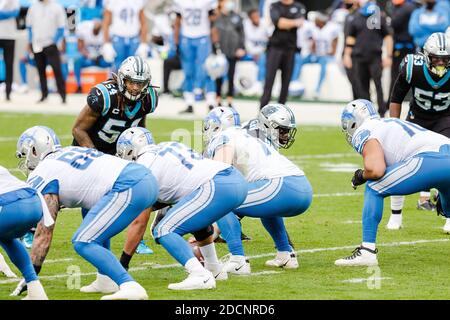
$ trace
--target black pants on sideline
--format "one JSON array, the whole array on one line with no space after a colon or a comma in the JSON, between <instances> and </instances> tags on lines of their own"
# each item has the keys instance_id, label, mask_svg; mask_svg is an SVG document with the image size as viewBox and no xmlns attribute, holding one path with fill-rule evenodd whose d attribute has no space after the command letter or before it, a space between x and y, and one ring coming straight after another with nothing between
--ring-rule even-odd
<instances>
[{"instance_id":1,"label":"black pants on sideline","mask_svg":"<svg viewBox=\"0 0 450 320\"><path fill-rule=\"evenodd\" d=\"M179 70L182 68L181 63L179 56L175 56L164 60L163 67L163 92L169 92L169 85L168 85L171 72L175 70Z\"/></svg>"},{"instance_id":2,"label":"black pants on sideline","mask_svg":"<svg viewBox=\"0 0 450 320\"><path fill-rule=\"evenodd\" d=\"M235 71L237 60L236 58L228 58L227 56L228 66L227 76L228 78L228 86L227 97L234 97L234 79ZM221 78L216 79L216 91L217 97L221 98L222 91L223 77Z\"/></svg>"},{"instance_id":3,"label":"black pants on sideline","mask_svg":"<svg viewBox=\"0 0 450 320\"><path fill-rule=\"evenodd\" d=\"M357 99L357 81L355 77L354 71L354 67L350 68L348 68L344 67L347 77L351 85L352 91L353 99Z\"/></svg>"},{"instance_id":4,"label":"black pants on sideline","mask_svg":"<svg viewBox=\"0 0 450 320\"><path fill-rule=\"evenodd\" d=\"M4 81L6 85L6 96L8 100L9 100L12 87L13 76L14 62L15 40L5 39L0 39L0 48L3 49L3 55L5 66L5 81Z\"/></svg>"},{"instance_id":5,"label":"black pants on sideline","mask_svg":"<svg viewBox=\"0 0 450 320\"><path fill-rule=\"evenodd\" d=\"M381 80L383 67L382 66L381 56L377 56L370 59L366 59L362 60L357 58L353 59L354 68L354 72L355 78L357 82L357 98L370 100L370 80L372 79L375 85L377 97L378 111L381 117L384 117L384 114L387 110L386 102L385 102L383 94L383 90Z\"/></svg>"},{"instance_id":6,"label":"black pants on sideline","mask_svg":"<svg viewBox=\"0 0 450 320\"><path fill-rule=\"evenodd\" d=\"M266 74L263 94L260 101L260 109L266 105L270 102L272 90L278 68L281 70L281 79L282 83L279 97L278 102L284 104L287 100L290 81L294 64L295 53L295 49L285 49L281 48L269 47L267 50Z\"/></svg>"},{"instance_id":7,"label":"black pants on sideline","mask_svg":"<svg viewBox=\"0 0 450 320\"><path fill-rule=\"evenodd\" d=\"M54 75L58 91L64 102L66 97L65 82L62 73L61 64L61 60L59 51L56 45L51 45L44 48L42 52L34 53L34 56L39 75L42 96L47 98L48 94L48 90L46 72L45 73L47 63L51 65Z\"/></svg>"}]
</instances>

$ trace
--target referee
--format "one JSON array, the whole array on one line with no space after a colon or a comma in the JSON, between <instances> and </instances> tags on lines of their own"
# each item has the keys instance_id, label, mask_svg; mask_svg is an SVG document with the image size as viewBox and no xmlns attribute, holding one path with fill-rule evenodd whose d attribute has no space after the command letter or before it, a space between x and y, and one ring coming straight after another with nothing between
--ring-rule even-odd
<instances>
[{"instance_id":1,"label":"referee","mask_svg":"<svg viewBox=\"0 0 450 320\"><path fill-rule=\"evenodd\" d=\"M281 89L278 102L283 104L287 101L288 91L294 63L294 59L297 48L297 28L302 26L306 10L302 4L291 0L281 0L270 5L270 17L275 28L273 34L269 39L267 49L266 74L263 94L260 101L260 109L271 101L271 94L277 70L280 69L282 82Z\"/></svg>"},{"instance_id":2,"label":"referee","mask_svg":"<svg viewBox=\"0 0 450 320\"><path fill-rule=\"evenodd\" d=\"M28 31L29 50L34 56L39 75L42 96L39 102L46 101L48 94L48 90L46 72L45 72L47 63L51 65L57 85L58 92L62 98L62 102L66 103L66 97L65 82L62 74L60 54L57 47L57 43L63 39L64 29L66 22L66 14L64 8L59 4L50 0L40 0L32 4L27 13L26 20L26 24Z\"/></svg>"}]
</instances>

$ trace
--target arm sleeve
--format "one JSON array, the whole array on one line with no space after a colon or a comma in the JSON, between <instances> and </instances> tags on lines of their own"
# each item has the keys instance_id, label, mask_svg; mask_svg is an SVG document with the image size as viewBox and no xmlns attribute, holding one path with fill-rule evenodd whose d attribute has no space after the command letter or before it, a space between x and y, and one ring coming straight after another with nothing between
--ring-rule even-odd
<instances>
[{"instance_id":1,"label":"arm sleeve","mask_svg":"<svg viewBox=\"0 0 450 320\"><path fill-rule=\"evenodd\" d=\"M413 63L413 55L407 55L401 64L398 76L394 83L391 95L390 102L395 103L399 103L401 104L404 100L411 86L410 82L412 77Z\"/></svg>"},{"instance_id":2,"label":"arm sleeve","mask_svg":"<svg viewBox=\"0 0 450 320\"><path fill-rule=\"evenodd\" d=\"M104 109L104 100L102 91L97 88L98 87L92 87L87 97L87 104L94 112L98 113L102 113Z\"/></svg>"},{"instance_id":3,"label":"arm sleeve","mask_svg":"<svg viewBox=\"0 0 450 320\"><path fill-rule=\"evenodd\" d=\"M347 30L348 34L347 35L351 37L355 37L356 38L358 32L355 24L355 19L351 19L348 24L348 28Z\"/></svg>"},{"instance_id":4,"label":"arm sleeve","mask_svg":"<svg viewBox=\"0 0 450 320\"><path fill-rule=\"evenodd\" d=\"M42 190L42 195L49 194L59 194L59 181L55 179L48 183Z\"/></svg>"},{"instance_id":5,"label":"arm sleeve","mask_svg":"<svg viewBox=\"0 0 450 320\"><path fill-rule=\"evenodd\" d=\"M385 16L382 16L381 19L381 30L380 30L382 34L383 38L387 36L392 34L391 28L388 26L387 21Z\"/></svg>"},{"instance_id":6,"label":"arm sleeve","mask_svg":"<svg viewBox=\"0 0 450 320\"><path fill-rule=\"evenodd\" d=\"M281 12L279 6L276 5L276 3L272 3L270 7L270 17L275 27L277 27L279 19L281 18Z\"/></svg>"},{"instance_id":7,"label":"arm sleeve","mask_svg":"<svg viewBox=\"0 0 450 320\"><path fill-rule=\"evenodd\" d=\"M245 49L245 34L244 30L243 21L241 17L239 17L238 31L239 35L239 48Z\"/></svg>"}]
</instances>

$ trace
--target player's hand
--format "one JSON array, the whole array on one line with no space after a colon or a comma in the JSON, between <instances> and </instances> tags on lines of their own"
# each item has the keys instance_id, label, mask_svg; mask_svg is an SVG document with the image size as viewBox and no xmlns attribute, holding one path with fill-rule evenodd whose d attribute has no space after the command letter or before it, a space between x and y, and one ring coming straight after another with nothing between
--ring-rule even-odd
<instances>
[{"instance_id":1,"label":"player's hand","mask_svg":"<svg viewBox=\"0 0 450 320\"><path fill-rule=\"evenodd\" d=\"M243 55L244 57L246 53L244 49L240 48L238 48L235 53L235 56L239 59L243 57Z\"/></svg>"},{"instance_id":2,"label":"player's hand","mask_svg":"<svg viewBox=\"0 0 450 320\"><path fill-rule=\"evenodd\" d=\"M11 296L18 296L22 294L23 292L27 291L27 285L25 279L22 279L14 290L10 295Z\"/></svg>"},{"instance_id":3,"label":"player's hand","mask_svg":"<svg viewBox=\"0 0 450 320\"><path fill-rule=\"evenodd\" d=\"M104 44L101 49L101 53L105 61L109 63L112 63L117 54L111 42L108 42Z\"/></svg>"},{"instance_id":4,"label":"player's hand","mask_svg":"<svg viewBox=\"0 0 450 320\"><path fill-rule=\"evenodd\" d=\"M140 43L135 53L137 55L144 59L147 59L148 57L148 55L149 47L147 43Z\"/></svg>"},{"instance_id":5,"label":"player's hand","mask_svg":"<svg viewBox=\"0 0 450 320\"><path fill-rule=\"evenodd\" d=\"M344 67L348 68L346 69L351 69L352 67L352 60L351 56L346 54L346 55L343 56L343 60L342 60Z\"/></svg>"},{"instance_id":6,"label":"player's hand","mask_svg":"<svg viewBox=\"0 0 450 320\"><path fill-rule=\"evenodd\" d=\"M357 186L364 184L367 180L363 177L363 174L364 170L363 169L360 169L356 170L353 176L351 181L353 189L355 189L356 191Z\"/></svg>"},{"instance_id":7,"label":"player's hand","mask_svg":"<svg viewBox=\"0 0 450 320\"><path fill-rule=\"evenodd\" d=\"M385 68L390 68L392 65L392 57L385 57L382 61L382 67Z\"/></svg>"}]
</instances>

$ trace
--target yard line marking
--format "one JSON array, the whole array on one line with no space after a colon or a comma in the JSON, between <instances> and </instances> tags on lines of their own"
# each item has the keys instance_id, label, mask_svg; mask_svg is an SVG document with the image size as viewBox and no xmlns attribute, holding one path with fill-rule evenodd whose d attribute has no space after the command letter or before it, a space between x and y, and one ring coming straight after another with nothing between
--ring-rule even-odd
<instances>
[{"instance_id":1,"label":"yard line marking","mask_svg":"<svg viewBox=\"0 0 450 320\"><path fill-rule=\"evenodd\" d=\"M370 277L366 278L354 278L341 281L343 283L364 283L368 281L386 280L390 280L393 278L389 277Z\"/></svg>"},{"instance_id":2,"label":"yard line marking","mask_svg":"<svg viewBox=\"0 0 450 320\"><path fill-rule=\"evenodd\" d=\"M428 243L432 243L449 242L450 240L446 238L444 239L437 239L423 240L407 241L387 243L382 243L376 245L379 247L390 247L406 245L412 245ZM322 248L304 249L295 251L297 254L302 253L313 253L327 251L335 251L349 249L353 249L360 245L350 245L352 246L332 247L326 248ZM140 271L150 269L173 268L181 268L181 265L177 264L173 264L163 265L148 263L146 266L142 265L137 267L133 267L128 270L133 271ZM69 276L73 276L73 274L55 274L57 275L41 276L38 278L43 279L48 279L65 278ZM253 259L275 256L277 253L268 253L264 254L249 256L246 258ZM0 284L6 284L18 282L22 279L20 278L15 278L13 279L0 280ZM98 274L95 272L90 272L86 273L79 273L80 276L94 275Z\"/></svg>"},{"instance_id":3,"label":"yard line marking","mask_svg":"<svg viewBox=\"0 0 450 320\"><path fill-rule=\"evenodd\" d=\"M356 153L328 153L326 154L309 154L301 155L287 156L290 160L295 161L295 160L316 159L322 159L337 158L356 157L360 156Z\"/></svg>"},{"instance_id":4,"label":"yard line marking","mask_svg":"<svg viewBox=\"0 0 450 320\"><path fill-rule=\"evenodd\" d=\"M331 193L317 194L313 194L313 197L338 197L355 196L360 196L364 194L360 192L341 192L339 193Z\"/></svg>"},{"instance_id":5,"label":"yard line marking","mask_svg":"<svg viewBox=\"0 0 450 320\"><path fill-rule=\"evenodd\" d=\"M344 224L361 224L362 222L362 220L347 220L342 223Z\"/></svg>"},{"instance_id":6,"label":"yard line marking","mask_svg":"<svg viewBox=\"0 0 450 320\"><path fill-rule=\"evenodd\" d=\"M44 261L45 264L55 263L64 262L72 261L75 259L73 258L62 258L60 259L49 259Z\"/></svg>"}]
</instances>

